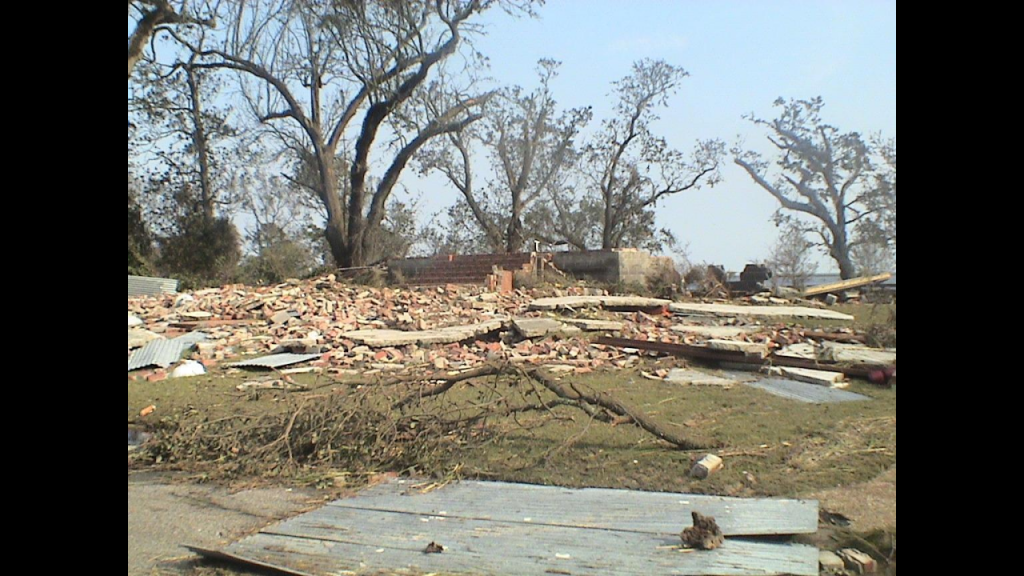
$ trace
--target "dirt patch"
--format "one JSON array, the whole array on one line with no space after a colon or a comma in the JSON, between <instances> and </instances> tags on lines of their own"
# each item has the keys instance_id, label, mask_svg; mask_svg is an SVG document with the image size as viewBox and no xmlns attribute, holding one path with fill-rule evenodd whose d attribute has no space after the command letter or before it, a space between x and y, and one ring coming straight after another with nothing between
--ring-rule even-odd
<instances>
[{"instance_id":1,"label":"dirt patch","mask_svg":"<svg viewBox=\"0 0 1024 576\"><path fill-rule=\"evenodd\" d=\"M831 512L841 514L852 521L851 529L864 533L882 530L889 530L895 532L896 526L896 466L872 481L845 487L808 494L808 498L820 500L823 508Z\"/></svg>"}]
</instances>

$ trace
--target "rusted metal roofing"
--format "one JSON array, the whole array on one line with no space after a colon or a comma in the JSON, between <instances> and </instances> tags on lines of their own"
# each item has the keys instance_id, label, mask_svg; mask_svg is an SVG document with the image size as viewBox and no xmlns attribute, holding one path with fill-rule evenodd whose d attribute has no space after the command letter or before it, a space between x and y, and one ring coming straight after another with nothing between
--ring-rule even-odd
<instances>
[{"instance_id":1,"label":"rusted metal roofing","mask_svg":"<svg viewBox=\"0 0 1024 576\"><path fill-rule=\"evenodd\" d=\"M178 280L170 279L155 278L128 276L128 298L143 296L156 296L164 294L173 294L177 292L179 283Z\"/></svg>"}]
</instances>

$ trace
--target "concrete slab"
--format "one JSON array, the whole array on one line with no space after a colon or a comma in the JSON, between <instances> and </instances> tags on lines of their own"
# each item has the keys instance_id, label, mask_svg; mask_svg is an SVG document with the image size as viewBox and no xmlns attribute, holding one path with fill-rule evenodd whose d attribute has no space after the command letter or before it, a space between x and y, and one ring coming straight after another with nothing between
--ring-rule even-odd
<instances>
[{"instance_id":1,"label":"concrete slab","mask_svg":"<svg viewBox=\"0 0 1024 576\"><path fill-rule=\"evenodd\" d=\"M759 389L775 396L809 404L828 404L871 401L871 398L843 390L786 379L757 379L759 380L744 382L750 387Z\"/></svg>"},{"instance_id":2,"label":"concrete slab","mask_svg":"<svg viewBox=\"0 0 1024 576\"><path fill-rule=\"evenodd\" d=\"M723 340L711 340L706 343L706 347L713 350L732 352L739 352L749 356L760 358L767 358L769 351L767 343L754 343L741 341Z\"/></svg>"},{"instance_id":3,"label":"concrete slab","mask_svg":"<svg viewBox=\"0 0 1024 576\"><path fill-rule=\"evenodd\" d=\"M569 309L600 308L627 310L640 310L664 307L673 304L669 300L635 297L603 296L578 296L574 297L552 298L539 299L530 304L530 309L536 311L551 311Z\"/></svg>"},{"instance_id":4,"label":"concrete slab","mask_svg":"<svg viewBox=\"0 0 1024 576\"><path fill-rule=\"evenodd\" d=\"M128 329L128 349L130 350L143 347L153 341L163 339L163 336L154 333L143 329Z\"/></svg>"},{"instance_id":5,"label":"concrete slab","mask_svg":"<svg viewBox=\"0 0 1024 576\"><path fill-rule=\"evenodd\" d=\"M361 330L342 334L342 338L364 345L376 348L398 347L416 344L420 345L451 344L461 342L501 330L505 324L500 319L473 325L442 328L433 330L408 332L393 330Z\"/></svg>"},{"instance_id":6,"label":"concrete slab","mask_svg":"<svg viewBox=\"0 0 1024 576\"><path fill-rule=\"evenodd\" d=\"M587 332L617 332L621 331L626 327L623 322L599 320L581 319L563 318L562 321L567 324L577 327Z\"/></svg>"},{"instance_id":7,"label":"concrete slab","mask_svg":"<svg viewBox=\"0 0 1024 576\"><path fill-rule=\"evenodd\" d=\"M736 338L760 332L762 329L758 327L707 326L681 325L671 327L673 331L684 334L713 339L725 339Z\"/></svg>"},{"instance_id":8,"label":"concrete slab","mask_svg":"<svg viewBox=\"0 0 1024 576\"><path fill-rule=\"evenodd\" d=\"M582 331L579 328L565 324L556 320L547 318L517 318L512 321L512 325L519 334L528 339L541 338L553 335L561 335L578 334Z\"/></svg>"},{"instance_id":9,"label":"concrete slab","mask_svg":"<svg viewBox=\"0 0 1024 576\"><path fill-rule=\"evenodd\" d=\"M856 320L853 316L830 310L822 310L809 308L776 306L746 306L719 304L685 303L675 303L670 306L671 312L684 316L693 316L739 318L743 317L773 319L788 318L851 321Z\"/></svg>"},{"instance_id":10,"label":"concrete slab","mask_svg":"<svg viewBox=\"0 0 1024 576\"><path fill-rule=\"evenodd\" d=\"M730 388L738 385L737 381L721 377L695 370L680 369L676 369L671 371L666 380L668 382L688 386L714 386L726 388Z\"/></svg>"}]
</instances>

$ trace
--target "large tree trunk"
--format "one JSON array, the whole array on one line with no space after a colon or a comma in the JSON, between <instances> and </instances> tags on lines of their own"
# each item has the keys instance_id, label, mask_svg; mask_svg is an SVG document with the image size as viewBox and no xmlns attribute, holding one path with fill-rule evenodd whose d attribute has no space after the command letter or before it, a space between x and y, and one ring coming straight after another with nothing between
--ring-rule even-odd
<instances>
[{"instance_id":1,"label":"large tree trunk","mask_svg":"<svg viewBox=\"0 0 1024 576\"><path fill-rule=\"evenodd\" d=\"M841 277L844 280L849 280L858 277L858 272L852 259L850 246L844 229L840 234L834 235L834 240L830 249L830 254L837 263L840 269Z\"/></svg>"},{"instance_id":2,"label":"large tree trunk","mask_svg":"<svg viewBox=\"0 0 1024 576\"><path fill-rule=\"evenodd\" d=\"M342 204L339 192L339 184L335 164L334 151L323 145L317 153L318 172L320 177L319 188L320 198L327 211L327 221L325 231L326 239L335 263L340 267L351 267L351 257L345 209Z\"/></svg>"},{"instance_id":3,"label":"large tree trunk","mask_svg":"<svg viewBox=\"0 0 1024 576\"><path fill-rule=\"evenodd\" d=\"M202 113L202 103L198 77L194 68L188 65L185 71L191 105L191 111L194 128L192 136L193 144L199 166L202 212L207 225L211 224L215 218L216 210L206 129Z\"/></svg>"}]
</instances>

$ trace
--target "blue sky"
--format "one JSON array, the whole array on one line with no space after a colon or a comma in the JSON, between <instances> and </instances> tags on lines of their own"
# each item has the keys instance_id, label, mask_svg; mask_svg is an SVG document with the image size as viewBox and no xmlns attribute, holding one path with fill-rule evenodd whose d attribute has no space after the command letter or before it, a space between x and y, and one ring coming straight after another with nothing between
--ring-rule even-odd
<instances>
[{"instance_id":1,"label":"blue sky","mask_svg":"<svg viewBox=\"0 0 1024 576\"><path fill-rule=\"evenodd\" d=\"M598 120L610 109L609 83L627 74L633 61L644 58L663 59L688 70L692 74L663 115L657 129L676 147L688 151L697 139L720 138L731 144L742 138L753 148L763 148L763 137L740 117L748 112L770 117L775 98L826 98L825 120L845 130L896 136L896 0L549 0L537 20L490 16L488 36L476 40L476 47L492 60L491 75L505 84L534 85L536 61L550 57L564 62L555 90L561 105L568 107L594 105ZM712 261L736 271L749 261L765 257L777 233L771 219L777 204L729 162L724 172L726 182L713 189L678 196L661 205L660 224L674 231L698 261ZM454 201L455 195L434 178L421 183L407 182L408 187L423 194L422 209L432 212Z\"/></svg>"}]
</instances>

